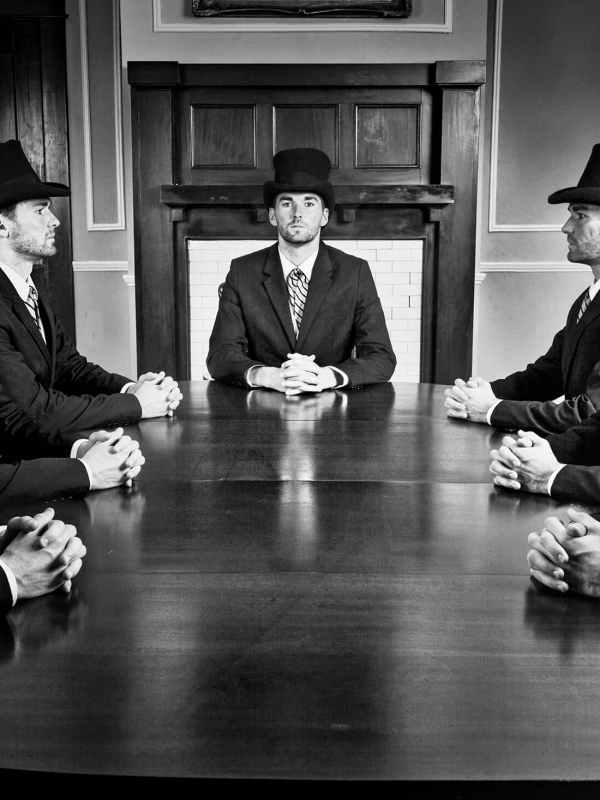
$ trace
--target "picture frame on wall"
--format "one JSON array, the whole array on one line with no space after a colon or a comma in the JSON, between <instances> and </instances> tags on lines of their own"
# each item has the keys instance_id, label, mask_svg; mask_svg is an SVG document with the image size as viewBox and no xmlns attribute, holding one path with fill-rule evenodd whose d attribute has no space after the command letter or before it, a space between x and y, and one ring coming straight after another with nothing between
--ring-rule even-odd
<instances>
[{"instance_id":1,"label":"picture frame on wall","mask_svg":"<svg viewBox=\"0 0 600 800\"><path fill-rule=\"evenodd\" d=\"M320 19L330 17L360 18L373 17L396 19L409 17L412 12L412 0L193 0L192 11L194 16L203 17L281 17L291 18L295 17Z\"/></svg>"}]
</instances>

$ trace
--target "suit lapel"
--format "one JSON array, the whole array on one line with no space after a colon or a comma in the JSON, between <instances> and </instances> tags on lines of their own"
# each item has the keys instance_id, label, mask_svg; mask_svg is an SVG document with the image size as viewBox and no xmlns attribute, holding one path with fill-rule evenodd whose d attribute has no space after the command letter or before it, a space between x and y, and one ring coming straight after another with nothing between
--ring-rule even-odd
<instances>
[{"instance_id":1,"label":"suit lapel","mask_svg":"<svg viewBox=\"0 0 600 800\"><path fill-rule=\"evenodd\" d=\"M332 268L329 256L323 244L321 242L318 255L314 265L300 328L298 340L296 344L296 351L301 352L308 333L319 311L332 282Z\"/></svg>"},{"instance_id":2,"label":"suit lapel","mask_svg":"<svg viewBox=\"0 0 600 800\"><path fill-rule=\"evenodd\" d=\"M10 280L6 276L2 270L0 270L0 292L11 307L13 312L31 337L36 345L42 353L49 365L51 365L51 359L50 352L44 341L36 324L22 299L19 296Z\"/></svg>"},{"instance_id":3,"label":"suit lapel","mask_svg":"<svg viewBox=\"0 0 600 800\"><path fill-rule=\"evenodd\" d=\"M269 250L263 272L263 285L288 340L292 352L295 346L295 335L291 315L287 289L283 275L283 271L278 253L278 246L274 245Z\"/></svg>"}]
</instances>

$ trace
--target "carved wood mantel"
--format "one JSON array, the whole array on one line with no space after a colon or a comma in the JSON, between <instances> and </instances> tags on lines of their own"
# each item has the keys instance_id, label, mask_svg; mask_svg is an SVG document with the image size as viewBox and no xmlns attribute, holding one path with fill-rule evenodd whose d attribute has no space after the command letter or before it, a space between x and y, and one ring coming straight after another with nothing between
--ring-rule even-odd
<instances>
[{"instance_id":1,"label":"carved wood mantel","mask_svg":"<svg viewBox=\"0 0 600 800\"><path fill-rule=\"evenodd\" d=\"M132 88L135 252L138 365L140 373L159 365L179 379L189 379L189 336L187 260L187 239L275 239L262 202L262 183L272 177L271 157L276 150L297 146L317 146L329 153L333 166L331 179L336 191L336 208L326 229L325 239L423 239L424 245L421 347L421 381L446 383L470 373L472 352L477 162L479 135L479 89L485 78L485 63L472 61L385 65L181 65L176 62L129 62L127 75Z\"/></svg>"}]
</instances>

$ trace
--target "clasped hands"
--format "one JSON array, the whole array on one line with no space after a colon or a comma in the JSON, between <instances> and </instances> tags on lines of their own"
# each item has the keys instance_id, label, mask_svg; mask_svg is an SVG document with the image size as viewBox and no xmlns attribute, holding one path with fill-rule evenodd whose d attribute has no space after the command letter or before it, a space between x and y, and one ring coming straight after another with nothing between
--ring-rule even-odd
<instances>
[{"instance_id":1,"label":"clasped hands","mask_svg":"<svg viewBox=\"0 0 600 800\"><path fill-rule=\"evenodd\" d=\"M158 373L150 372L141 375L136 383L128 387L127 392L136 395L142 407L142 418L149 418L167 416L172 416L183 396L179 389L178 384L175 380L162 371Z\"/></svg>"},{"instance_id":2,"label":"clasped hands","mask_svg":"<svg viewBox=\"0 0 600 800\"><path fill-rule=\"evenodd\" d=\"M461 379L456 379L454 385L444 392L446 398L444 402L449 417L464 419L472 422L487 423L487 411L498 399L492 390L489 382L479 377L472 377L466 382Z\"/></svg>"},{"instance_id":3,"label":"clasped hands","mask_svg":"<svg viewBox=\"0 0 600 800\"><path fill-rule=\"evenodd\" d=\"M570 520L565 524L555 516L545 519L542 533L531 532L528 537L529 551L527 557L531 575L538 581L549 588L564 592L571 591L593 597L600 597L600 523L588 514L570 508L566 511Z\"/></svg>"},{"instance_id":4,"label":"clasped hands","mask_svg":"<svg viewBox=\"0 0 600 800\"><path fill-rule=\"evenodd\" d=\"M93 432L86 441L81 444L77 451L77 456L89 466L93 475L91 488L97 490L110 488L123 484L129 487L134 479L139 473L145 461L137 441L124 434L123 428L118 428L112 432L102 430Z\"/></svg>"},{"instance_id":5,"label":"clasped hands","mask_svg":"<svg viewBox=\"0 0 600 800\"><path fill-rule=\"evenodd\" d=\"M492 461L489 469L494 475L494 484L510 489L517 490L521 489L529 492L540 493L548 493L548 481L552 475L561 465L554 455L548 442L534 432L518 431L519 440L507 435L502 440L502 446L497 450L492 450L490 454Z\"/></svg>"},{"instance_id":6,"label":"clasped hands","mask_svg":"<svg viewBox=\"0 0 600 800\"><path fill-rule=\"evenodd\" d=\"M337 378L333 370L328 367L321 367L315 363L314 355L308 356L297 353L289 353L287 361L283 362L280 368L272 367L260 367L257 371L256 384L284 393L288 396L292 396L305 392L318 392L335 387L337 383Z\"/></svg>"}]
</instances>

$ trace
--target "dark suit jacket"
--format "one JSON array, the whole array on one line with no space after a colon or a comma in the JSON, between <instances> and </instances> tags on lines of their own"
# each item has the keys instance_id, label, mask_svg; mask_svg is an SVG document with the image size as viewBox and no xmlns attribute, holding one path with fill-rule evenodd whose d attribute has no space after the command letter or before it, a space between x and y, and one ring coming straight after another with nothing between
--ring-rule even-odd
<instances>
[{"instance_id":1,"label":"dark suit jacket","mask_svg":"<svg viewBox=\"0 0 600 800\"><path fill-rule=\"evenodd\" d=\"M3 568L0 566L0 614L5 615L12 609L12 595L6 574Z\"/></svg>"},{"instance_id":2,"label":"dark suit jacket","mask_svg":"<svg viewBox=\"0 0 600 800\"><path fill-rule=\"evenodd\" d=\"M290 314L287 290L276 244L269 248L234 260L223 288L216 320L210 339L207 366L212 378L248 387L243 374L253 365L280 367L290 352L314 355L317 365L337 367L347 375L351 386L385 382L392 376L396 361L391 345L381 305L367 261L354 257L321 243L313 270L297 343Z\"/></svg>"},{"instance_id":3,"label":"dark suit jacket","mask_svg":"<svg viewBox=\"0 0 600 800\"><path fill-rule=\"evenodd\" d=\"M569 312L565 328L557 333L548 352L522 371L491 383L495 395L504 400L492 411L491 422L493 426L530 430L546 435L562 431L579 424L600 409L600 295L595 296L578 324L577 319L585 291L574 303ZM556 404L551 401L562 395L566 396L564 402Z\"/></svg>"},{"instance_id":4,"label":"dark suit jacket","mask_svg":"<svg viewBox=\"0 0 600 800\"><path fill-rule=\"evenodd\" d=\"M43 289L39 289L39 305L47 340L46 345L32 317L5 274L0 269L0 428L2 453L21 453L28 436L53 445L70 444L80 431L93 428L112 427L139 420L141 416L141 406L135 395L118 393L128 378L107 372L80 355L52 311Z\"/></svg>"}]
</instances>

